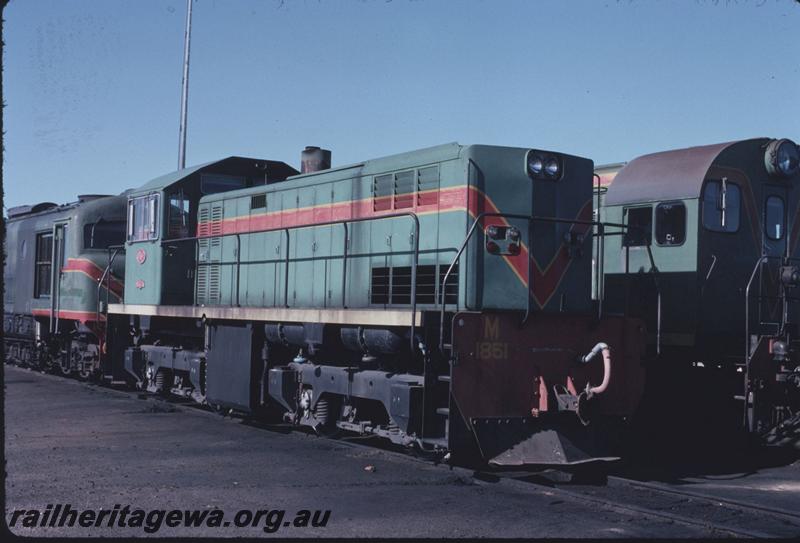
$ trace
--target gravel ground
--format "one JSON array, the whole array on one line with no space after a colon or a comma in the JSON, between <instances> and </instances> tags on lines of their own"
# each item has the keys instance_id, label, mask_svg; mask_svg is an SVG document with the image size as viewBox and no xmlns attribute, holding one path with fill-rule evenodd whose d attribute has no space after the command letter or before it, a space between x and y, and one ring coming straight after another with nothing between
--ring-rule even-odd
<instances>
[{"instance_id":1,"label":"gravel ground","mask_svg":"<svg viewBox=\"0 0 800 543\"><path fill-rule=\"evenodd\" d=\"M726 536L711 526L693 525L600 503L561 496L556 489L521 482L476 478L471 471L438 466L400 454L341 440L329 440L298 432L286 433L265 429L186 406L178 406L18 368L4 366L5 398L6 522L10 524L14 510L45 509L51 504L70 504L73 509L113 509L116 504L147 510L223 510L222 526L170 527L163 521L159 530L151 534L142 527L97 526L25 527L21 514L11 532L27 536L201 536L226 537L275 535L285 537L483 537L551 538L656 537L660 538ZM291 522L299 510L331 510L326 527L295 527ZM286 510L284 518L264 515L257 526L235 527L233 520L238 510ZM263 530L267 523L279 528L270 534Z\"/></svg>"}]
</instances>

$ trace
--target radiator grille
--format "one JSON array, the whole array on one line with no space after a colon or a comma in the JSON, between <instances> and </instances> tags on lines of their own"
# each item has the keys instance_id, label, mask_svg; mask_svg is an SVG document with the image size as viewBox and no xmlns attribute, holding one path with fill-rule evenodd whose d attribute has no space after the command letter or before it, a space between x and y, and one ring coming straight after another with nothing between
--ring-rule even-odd
<instances>
[{"instance_id":1,"label":"radiator grille","mask_svg":"<svg viewBox=\"0 0 800 543\"><path fill-rule=\"evenodd\" d=\"M370 298L372 304L395 305L410 305L412 279L410 266L403 267L376 267L371 269L371 287ZM438 305L441 283L449 265L423 265L417 267L417 281L416 304ZM458 266L455 266L448 279L446 294L446 304L456 304L458 296Z\"/></svg>"}]
</instances>

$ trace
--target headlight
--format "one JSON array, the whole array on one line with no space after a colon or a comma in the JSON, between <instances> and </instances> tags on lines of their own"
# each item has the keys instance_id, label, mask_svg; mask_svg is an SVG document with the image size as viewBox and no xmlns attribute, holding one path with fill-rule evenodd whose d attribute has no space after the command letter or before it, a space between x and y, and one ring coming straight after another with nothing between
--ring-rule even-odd
<instances>
[{"instance_id":1,"label":"headlight","mask_svg":"<svg viewBox=\"0 0 800 543\"><path fill-rule=\"evenodd\" d=\"M554 158L550 158L547 162L545 166L545 170L547 174L551 177L556 177L559 172L559 166L558 161Z\"/></svg>"},{"instance_id":2,"label":"headlight","mask_svg":"<svg viewBox=\"0 0 800 543\"><path fill-rule=\"evenodd\" d=\"M528 168L530 173L536 176L541 174L544 168L544 163L541 157L537 155L531 155L528 160Z\"/></svg>"},{"instance_id":3,"label":"headlight","mask_svg":"<svg viewBox=\"0 0 800 543\"><path fill-rule=\"evenodd\" d=\"M765 166L768 173L773 176L788 177L795 175L800 171L800 150L794 142L788 139L772 140L768 145L765 154Z\"/></svg>"},{"instance_id":4,"label":"headlight","mask_svg":"<svg viewBox=\"0 0 800 543\"><path fill-rule=\"evenodd\" d=\"M562 167L563 169L561 158L555 154L532 149L527 152L525 160L525 167L527 175L533 179L540 179L557 180L561 178L563 174Z\"/></svg>"}]
</instances>

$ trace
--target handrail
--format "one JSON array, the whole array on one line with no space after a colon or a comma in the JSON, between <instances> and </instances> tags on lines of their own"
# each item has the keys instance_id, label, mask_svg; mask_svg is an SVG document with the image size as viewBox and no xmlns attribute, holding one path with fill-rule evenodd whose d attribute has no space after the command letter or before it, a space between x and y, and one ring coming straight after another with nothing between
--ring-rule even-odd
<instances>
[{"instance_id":1,"label":"handrail","mask_svg":"<svg viewBox=\"0 0 800 543\"><path fill-rule=\"evenodd\" d=\"M656 290L657 300L657 311L656 334L656 354L660 356L661 352L661 329L662 305L661 288L658 279L659 275L659 271L655 263L650 243L646 245L649 259L651 266L651 272L653 275L654 285Z\"/></svg>"},{"instance_id":2,"label":"handrail","mask_svg":"<svg viewBox=\"0 0 800 543\"><path fill-rule=\"evenodd\" d=\"M241 262L240 253L240 235L245 234L255 234L282 231L286 233L286 255L284 261L284 305L288 308L289 263L300 259L291 259L289 250L290 236L289 231L310 228L315 228L343 224L345 233L343 244L343 253L342 306L346 309L346 282L347 260L353 256L348 254L349 233L348 224L406 217L411 218L414 224L414 234L413 263L411 267L411 322L409 339L411 352L415 351L417 271L419 260L420 223L417 214L413 212L403 212L371 217L360 217L289 227L281 227L245 232L228 233L228 234L197 236L162 240L161 245L190 241L199 242L198 240L235 235L237 239L237 261L234 263L237 267L236 301L239 306L239 281L241 264L254 264L255 262ZM197 265L222 265L222 263L201 263L198 260ZM227 266L232 263L223 263Z\"/></svg>"},{"instance_id":3,"label":"handrail","mask_svg":"<svg viewBox=\"0 0 800 543\"><path fill-rule=\"evenodd\" d=\"M484 212L477 215L442 280L440 292L440 315L439 348L440 353L444 352L444 325L446 306L446 285L451 273L461 257L478 224L486 217L499 217L507 219L528 220L528 230L529 256L527 265L528 285L528 293L526 305L526 311L521 324L527 322L531 312L531 297L530 292L531 286L531 259L530 246L533 230L532 226L534 222L557 223L579 225L595 226L599 224L595 221L586 221L574 219L564 219L552 217L539 217L530 215ZM607 223L608 226L625 227L625 225L614 223ZM597 258L596 265L599 265L601 259Z\"/></svg>"},{"instance_id":4,"label":"handrail","mask_svg":"<svg viewBox=\"0 0 800 543\"><path fill-rule=\"evenodd\" d=\"M639 227L618 223L565 219L553 217L541 217L529 215L484 212L476 216L461 245L442 280L440 291L440 312L439 349L440 353L444 353L444 326L446 307L446 290L447 282L455 266L460 259L479 222L486 217L499 217L509 219L528 220L528 232L529 254L527 274L528 278L528 296L526 306L526 311L521 324L527 323L531 310L531 254L532 226L534 222L555 223L578 225L595 226L599 229L597 235L600 239L600 251L595 260L596 282L595 288L598 294L598 320L602 315L602 290L604 263L604 236L617 234L613 233L606 234L605 227L611 227L620 228L626 230ZM651 270L654 274L657 293L657 351L660 355L661 319L661 291L657 279L658 270L655 264L650 245L646 245L651 266ZM628 272L626 263L626 276Z\"/></svg>"},{"instance_id":5,"label":"handrail","mask_svg":"<svg viewBox=\"0 0 800 543\"><path fill-rule=\"evenodd\" d=\"M749 320L750 320L749 306L750 290L757 272L762 264L767 261L769 257L767 255L763 255L757 260L746 286L745 293L745 344L746 342L744 398L743 427L749 431L748 422L748 407L750 388L750 364L752 357L750 342Z\"/></svg>"},{"instance_id":6,"label":"handrail","mask_svg":"<svg viewBox=\"0 0 800 543\"><path fill-rule=\"evenodd\" d=\"M110 280L110 270L117 255L124 250L124 243L123 245L111 246L107 247L107 264L100 279L98 280L97 295L96 322L100 323L100 292L104 282L108 277ZM108 293L109 286L107 283L106 288L106 292L105 309L107 314L109 300ZM113 255L111 252L112 248L114 250Z\"/></svg>"},{"instance_id":7,"label":"handrail","mask_svg":"<svg viewBox=\"0 0 800 543\"><path fill-rule=\"evenodd\" d=\"M656 290L656 354L661 355L661 286L658 281L658 276L660 272L653 256L652 243L645 243L644 247L647 249L647 257L650 262L650 272L653 276L653 285ZM605 236L611 236L624 235L626 232L614 232L606 233L602 227L599 234L602 236L602 248L598 259L603 259L599 269L605 269ZM623 241L623 246L625 249L625 276L630 275L630 245L625 245ZM638 230L644 233L648 231L639 226L623 225L611 223L600 223L601 225L618 227L622 227L626 230ZM629 312L630 298L630 283L628 282L625 287L625 314ZM605 280L603 280L600 288L605 289ZM605 293L604 289L599 296L604 296ZM602 310L598 314L599 319L602 315Z\"/></svg>"}]
</instances>

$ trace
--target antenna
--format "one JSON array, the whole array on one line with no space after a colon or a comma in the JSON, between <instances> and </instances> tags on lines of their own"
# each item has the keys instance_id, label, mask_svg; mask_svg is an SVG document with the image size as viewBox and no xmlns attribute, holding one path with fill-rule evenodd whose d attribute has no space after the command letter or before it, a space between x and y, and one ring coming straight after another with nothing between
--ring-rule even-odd
<instances>
[{"instance_id":1,"label":"antenna","mask_svg":"<svg viewBox=\"0 0 800 543\"><path fill-rule=\"evenodd\" d=\"M179 152L178 169L185 169L186 139L187 115L188 97L189 62L190 54L191 21L192 7L192 0L187 0L187 15L185 31L184 56L182 85L180 121L179 140Z\"/></svg>"}]
</instances>

